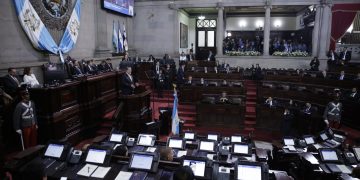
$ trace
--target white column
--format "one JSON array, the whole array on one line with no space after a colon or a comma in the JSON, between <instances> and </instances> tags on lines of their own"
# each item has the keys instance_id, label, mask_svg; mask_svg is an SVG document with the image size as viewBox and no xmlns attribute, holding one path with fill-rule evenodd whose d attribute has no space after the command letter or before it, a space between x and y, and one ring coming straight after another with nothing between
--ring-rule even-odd
<instances>
[{"instance_id":1,"label":"white column","mask_svg":"<svg viewBox=\"0 0 360 180\"><path fill-rule=\"evenodd\" d=\"M321 21L320 34L319 44L320 43L319 49L319 53L318 55L319 59L326 59L326 57L328 49L328 42L330 39L330 34L331 28L329 28L331 21L331 4L327 3L323 4Z\"/></svg>"},{"instance_id":2,"label":"white column","mask_svg":"<svg viewBox=\"0 0 360 180\"><path fill-rule=\"evenodd\" d=\"M223 3L218 3L217 6L218 11L217 26L216 39L217 55L223 55L223 49L224 31L224 8L222 4Z\"/></svg>"},{"instance_id":3,"label":"white column","mask_svg":"<svg viewBox=\"0 0 360 180\"><path fill-rule=\"evenodd\" d=\"M269 51L270 35L270 26L271 24L270 19L271 5L266 5L265 8L265 15L264 32L264 38L263 51L263 55L265 56L269 56Z\"/></svg>"},{"instance_id":4,"label":"white column","mask_svg":"<svg viewBox=\"0 0 360 180\"><path fill-rule=\"evenodd\" d=\"M317 57L318 56L319 40L319 36L320 22L322 7L319 5L317 5L316 8L316 13L314 27L312 35L312 55L313 57Z\"/></svg>"}]
</instances>

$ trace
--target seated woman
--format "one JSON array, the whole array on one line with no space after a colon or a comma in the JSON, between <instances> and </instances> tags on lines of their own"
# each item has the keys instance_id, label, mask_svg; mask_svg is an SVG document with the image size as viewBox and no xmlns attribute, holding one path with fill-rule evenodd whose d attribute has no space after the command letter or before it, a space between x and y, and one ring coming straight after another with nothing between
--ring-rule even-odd
<instances>
[{"instance_id":1,"label":"seated woman","mask_svg":"<svg viewBox=\"0 0 360 180\"><path fill-rule=\"evenodd\" d=\"M40 85L34 74L31 72L31 68L29 67L25 67L24 70L24 75L23 79L24 83L28 85L33 88L34 87L36 87L40 86Z\"/></svg>"}]
</instances>

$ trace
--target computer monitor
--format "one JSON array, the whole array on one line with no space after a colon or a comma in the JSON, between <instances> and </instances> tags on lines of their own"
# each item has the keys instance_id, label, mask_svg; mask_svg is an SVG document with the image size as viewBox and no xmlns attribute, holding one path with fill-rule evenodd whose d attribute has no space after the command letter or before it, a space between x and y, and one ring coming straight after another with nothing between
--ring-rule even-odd
<instances>
[{"instance_id":1,"label":"computer monitor","mask_svg":"<svg viewBox=\"0 0 360 180\"><path fill-rule=\"evenodd\" d=\"M232 146L232 153L234 154L247 156L251 156L252 154L250 145L245 143L234 143Z\"/></svg>"},{"instance_id":2,"label":"computer monitor","mask_svg":"<svg viewBox=\"0 0 360 180\"><path fill-rule=\"evenodd\" d=\"M183 139L181 138L176 138L172 137L174 138L169 138L168 141L167 146L175 149L184 149L184 144L185 144Z\"/></svg>"},{"instance_id":3,"label":"computer monitor","mask_svg":"<svg viewBox=\"0 0 360 180\"><path fill-rule=\"evenodd\" d=\"M154 155L150 154L133 153L131 157L130 162L129 168L132 169L136 170L151 171L152 168L154 163Z\"/></svg>"},{"instance_id":4,"label":"computer monitor","mask_svg":"<svg viewBox=\"0 0 360 180\"><path fill-rule=\"evenodd\" d=\"M150 147L154 146L156 138L154 135L148 134L139 134L138 137L137 141L137 145L142 146L152 146Z\"/></svg>"},{"instance_id":5,"label":"computer monitor","mask_svg":"<svg viewBox=\"0 0 360 180\"><path fill-rule=\"evenodd\" d=\"M206 161L204 160L187 159L186 159L184 159L183 162L183 166L189 166L192 170L194 174L194 176L199 177L205 177L206 163Z\"/></svg>"},{"instance_id":6,"label":"computer monitor","mask_svg":"<svg viewBox=\"0 0 360 180\"><path fill-rule=\"evenodd\" d=\"M320 136L321 140L325 141L329 139L329 138L325 131L322 131L319 136Z\"/></svg>"},{"instance_id":7,"label":"computer monitor","mask_svg":"<svg viewBox=\"0 0 360 180\"><path fill-rule=\"evenodd\" d=\"M90 163L99 164L101 165L105 163L105 160L107 155L107 151L105 149L101 149L89 148L88 151L85 161L86 163Z\"/></svg>"},{"instance_id":8,"label":"computer monitor","mask_svg":"<svg viewBox=\"0 0 360 180\"><path fill-rule=\"evenodd\" d=\"M235 135L231 136L231 140L230 138L231 143L237 143L242 142L242 136L238 135Z\"/></svg>"},{"instance_id":9,"label":"computer monitor","mask_svg":"<svg viewBox=\"0 0 360 180\"><path fill-rule=\"evenodd\" d=\"M125 144L126 142L125 143L126 139L126 133L112 133L109 138L109 141L112 142L116 143Z\"/></svg>"},{"instance_id":10,"label":"computer monitor","mask_svg":"<svg viewBox=\"0 0 360 180\"><path fill-rule=\"evenodd\" d=\"M62 158L62 156L64 152L65 146L64 144L59 144L52 143L48 144L48 145L44 154L45 157L48 157L58 159Z\"/></svg>"},{"instance_id":11,"label":"computer monitor","mask_svg":"<svg viewBox=\"0 0 360 180\"><path fill-rule=\"evenodd\" d=\"M195 140L195 133L193 132L185 132L184 135L184 139L189 140Z\"/></svg>"},{"instance_id":12,"label":"computer monitor","mask_svg":"<svg viewBox=\"0 0 360 180\"><path fill-rule=\"evenodd\" d=\"M200 143L198 150L200 151L213 152L215 151L215 141L209 140L201 140Z\"/></svg>"},{"instance_id":13,"label":"computer monitor","mask_svg":"<svg viewBox=\"0 0 360 180\"><path fill-rule=\"evenodd\" d=\"M313 136L307 135L305 136L303 136L303 138L306 144L308 145L315 144L315 140Z\"/></svg>"},{"instance_id":14,"label":"computer monitor","mask_svg":"<svg viewBox=\"0 0 360 180\"><path fill-rule=\"evenodd\" d=\"M284 145L289 146L294 146L295 144L295 143L294 139L289 137L284 137L286 138L283 138Z\"/></svg>"},{"instance_id":15,"label":"computer monitor","mask_svg":"<svg viewBox=\"0 0 360 180\"><path fill-rule=\"evenodd\" d=\"M322 162L339 162L340 160L338 155L336 149L328 148L322 148L318 150L320 151L319 152Z\"/></svg>"},{"instance_id":16,"label":"computer monitor","mask_svg":"<svg viewBox=\"0 0 360 180\"><path fill-rule=\"evenodd\" d=\"M219 135L217 134L208 134L207 137L208 140L211 140L218 141L219 137Z\"/></svg>"},{"instance_id":17,"label":"computer monitor","mask_svg":"<svg viewBox=\"0 0 360 180\"><path fill-rule=\"evenodd\" d=\"M263 164L256 162L249 162L241 161L237 163L235 163L235 179L240 180L261 180L266 179L264 173L265 175L265 169Z\"/></svg>"},{"instance_id":18,"label":"computer monitor","mask_svg":"<svg viewBox=\"0 0 360 180\"><path fill-rule=\"evenodd\" d=\"M358 162L360 162L360 147L353 147L353 151Z\"/></svg>"}]
</instances>

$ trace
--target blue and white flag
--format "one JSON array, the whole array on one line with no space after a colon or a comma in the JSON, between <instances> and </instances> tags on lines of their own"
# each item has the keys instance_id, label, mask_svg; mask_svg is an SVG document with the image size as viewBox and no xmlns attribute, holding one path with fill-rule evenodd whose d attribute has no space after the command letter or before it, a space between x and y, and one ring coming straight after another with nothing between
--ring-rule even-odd
<instances>
[{"instance_id":1,"label":"blue and white flag","mask_svg":"<svg viewBox=\"0 0 360 180\"><path fill-rule=\"evenodd\" d=\"M64 62L63 58L62 53L66 53L70 51L74 46L77 40L79 34L80 22L80 18L81 0L77 0L63 36L60 42L60 45L57 45L49 32L35 10L29 1L30 0L14 0L17 15L21 25L35 48L41 50L48 51L54 54L59 54L62 62Z\"/></svg>"},{"instance_id":2,"label":"blue and white flag","mask_svg":"<svg viewBox=\"0 0 360 180\"><path fill-rule=\"evenodd\" d=\"M121 26L119 21L118 24L118 48L120 53L124 52L123 51L123 39L121 31Z\"/></svg>"},{"instance_id":3,"label":"blue and white flag","mask_svg":"<svg viewBox=\"0 0 360 180\"><path fill-rule=\"evenodd\" d=\"M30 0L14 0L16 9L16 12L18 16L20 23L31 42L36 49L49 51L57 55L58 47L43 23L35 10L29 1Z\"/></svg>"},{"instance_id":4,"label":"blue and white flag","mask_svg":"<svg viewBox=\"0 0 360 180\"><path fill-rule=\"evenodd\" d=\"M174 99L172 113L172 134L174 135L178 135L179 133L179 129L180 123L179 125L180 120L178 114L178 99L176 90L174 90Z\"/></svg>"},{"instance_id":5,"label":"blue and white flag","mask_svg":"<svg viewBox=\"0 0 360 180\"><path fill-rule=\"evenodd\" d=\"M59 46L59 53L66 53L70 51L74 46L76 44L79 33L80 25L80 14L81 4L80 0L77 0L73 11L69 20L64 34Z\"/></svg>"},{"instance_id":6,"label":"blue and white flag","mask_svg":"<svg viewBox=\"0 0 360 180\"><path fill-rule=\"evenodd\" d=\"M112 38L114 50L116 51L117 54L119 51L119 44L117 30L115 26L115 21L113 21L113 34Z\"/></svg>"},{"instance_id":7,"label":"blue and white flag","mask_svg":"<svg viewBox=\"0 0 360 180\"><path fill-rule=\"evenodd\" d=\"M123 33L123 43L124 49L127 53L128 50L128 46L126 32L125 24L123 24L124 28Z\"/></svg>"}]
</instances>

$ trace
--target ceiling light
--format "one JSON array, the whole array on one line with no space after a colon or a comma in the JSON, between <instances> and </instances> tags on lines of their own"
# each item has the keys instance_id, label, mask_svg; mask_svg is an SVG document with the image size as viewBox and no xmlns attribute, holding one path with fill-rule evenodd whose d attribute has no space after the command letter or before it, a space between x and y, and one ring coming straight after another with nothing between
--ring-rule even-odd
<instances>
[{"instance_id":1,"label":"ceiling light","mask_svg":"<svg viewBox=\"0 0 360 180\"><path fill-rule=\"evenodd\" d=\"M263 27L264 23L262 20L258 20L257 22L256 20L256 27L261 28L259 27Z\"/></svg>"},{"instance_id":2,"label":"ceiling light","mask_svg":"<svg viewBox=\"0 0 360 180\"><path fill-rule=\"evenodd\" d=\"M205 16L202 15L198 17L198 19L203 20L205 19Z\"/></svg>"}]
</instances>

